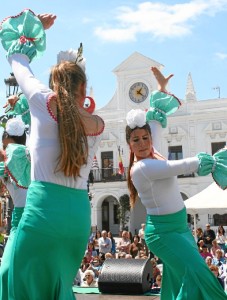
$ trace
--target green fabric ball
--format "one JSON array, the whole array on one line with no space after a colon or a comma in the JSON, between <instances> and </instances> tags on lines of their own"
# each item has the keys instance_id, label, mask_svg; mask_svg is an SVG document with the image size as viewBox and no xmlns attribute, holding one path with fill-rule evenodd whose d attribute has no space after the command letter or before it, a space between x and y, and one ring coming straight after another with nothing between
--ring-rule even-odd
<instances>
[{"instance_id":1,"label":"green fabric ball","mask_svg":"<svg viewBox=\"0 0 227 300\"><path fill-rule=\"evenodd\" d=\"M38 17L30 10L26 9L16 16L6 18L2 23L0 29L0 37L3 48L7 51L7 58L16 53L24 54L28 57L30 61L41 56L46 48L46 35L42 24Z\"/></svg>"},{"instance_id":2,"label":"green fabric ball","mask_svg":"<svg viewBox=\"0 0 227 300\"><path fill-rule=\"evenodd\" d=\"M27 188L30 184L31 180L31 167L30 154L28 149L26 146L12 143L7 146L6 150L6 154L5 169L9 176L15 181L16 185L23 188Z\"/></svg>"},{"instance_id":3,"label":"green fabric ball","mask_svg":"<svg viewBox=\"0 0 227 300\"><path fill-rule=\"evenodd\" d=\"M173 95L171 94L158 91L154 91L151 96L150 101L150 109L147 111L146 116L146 121L148 122L152 120L153 120L159 121L163 128L166 128L167 124L167 116L173 113L178 109L181 104L180 100Z\"/></svg>"}]
</instances>

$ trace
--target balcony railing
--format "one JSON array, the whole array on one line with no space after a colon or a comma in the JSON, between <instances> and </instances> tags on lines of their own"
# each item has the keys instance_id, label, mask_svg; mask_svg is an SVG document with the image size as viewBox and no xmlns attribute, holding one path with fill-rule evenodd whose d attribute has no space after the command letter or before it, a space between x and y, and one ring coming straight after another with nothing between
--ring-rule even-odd
<instances>
[{"instance_id":1,"label":"balcony railing","mask_svg":"<svg viewBox=\"0 0 227 300\"><path fill-rule=\"evenodd\" d=\"M95 169L91 170L93 171L94 178L94 182L105 182L122 181L126 181L127 177L127 174L128 168L124 168L124 172L125 173L121 174L118 173L119 169L117 168L103 168L101 169Z\"/></svg>"},{"instance_id":2,"label":"balcony railing","mask_svg":"<svg viewBox=\"0 0 227 300\"><path fill-rule=\"evenodd\" d=\"M94 182L109 182L122 181L126 181L128 172L128 167L125 167L124 170L124 174L122 174L122 175L118 173L119 169L117 168L109 168L95 169L91 170L93 171L94 178ZM192 174L180 175L179 174L178 178L182 178L195 177L194 173L190 173Z\"/></svg>"}]
</instances>

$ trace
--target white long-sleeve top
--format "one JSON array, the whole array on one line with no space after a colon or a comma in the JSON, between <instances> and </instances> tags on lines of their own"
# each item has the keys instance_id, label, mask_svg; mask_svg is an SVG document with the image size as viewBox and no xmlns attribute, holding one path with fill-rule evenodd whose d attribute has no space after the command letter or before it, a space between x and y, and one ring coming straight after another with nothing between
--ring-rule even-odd
<instances>
[{"instance_id":1,"label":"white long-sleeve top","mask_svg":"<svg viewBox=\"0 0 227 300\"><path fill-rule=\"evenodd\" d=\"M53 91L39 81L33 74L29 64L29 60L27 56L22 54L14 54L9 59L14 75L21 89L28 101L31 115L31 130L29 144L31 159L31 180L49 182L73 188L82 189L86 189L88 176L95 153L97 150L101 135L87 137L89 150L88 151L88 155L87 164L83 166L80 171L80 176L76 177L66 177L63 172L55 172L56 167L60 152L60 146L58 134L58 125L56 121L53 117L50 112L48 100L53 93Z\"/></svg>"},{"instance_id":2,"label":"white long-sleeve top","mask_svg":"<svg viewBox=\"0 0 227 300\"><path fill-rule=\"evenodd\" d=\"M3 177L0 177L1 180L3 180L3 183L6 187L12 199L15 208L16 207L24 207L25 205L27 193L27 189L20 188L17 186L16 186L15 182L13 182L9 177L6 182L4 181Z\"/></svg>"},{"instance_id":3,"label":"white long-sleeve top","mask_svg":"<svg viewBox=\"0 0 227 300\"><path fill-rule=\"evenodd\" d=\"M154 215L161 215L174 213L184 208L184 203L177 182L177 176L179 175L191 173L197 171L199 165L199 161L197 157L183 159L174 161L164 160L158 160L149 158L140 160L134 164L131 170L133 184L137 190L142 203L145 206L147 214ZM152 133L153 146L159 150L159 142L161 135L161 125L155 121L151 121L150 125Z\"/></svg>"}]
</instances>

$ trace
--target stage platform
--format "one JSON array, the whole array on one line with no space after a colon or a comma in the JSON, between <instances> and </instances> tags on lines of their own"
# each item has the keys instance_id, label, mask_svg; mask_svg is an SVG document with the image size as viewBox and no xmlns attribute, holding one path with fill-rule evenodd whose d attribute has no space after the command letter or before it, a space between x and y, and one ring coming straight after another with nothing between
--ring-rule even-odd
<instances>
[{"instance_id":1,"label":"stage platform","mask_svg":"<svg viewBox=\"0 0 227 300\"><path fill-rule=\"evenodd\" d=\"M99 292L98 288L82 288L74 286L73 289L74 294L76 299L79 300L127 300L153 300L159 300L161 295L157 294L152 295L152 294L148 292L143 295L129 295L109 294L103 293L105 294L103 294Z\"/></svg>"},{"instance_id":2,"label":"stage platform","mask_svg":"<svg viewBox=\"0 0 227 300\"><path fill-rule=\"evenodd\" d=\"M117 295L99 294L75 294L75 296L76 300L149 300L158 300L161 298L158 296L154 296L148 295L150 296L144 296L124 295Z\"/></svg>"}]
</instances>

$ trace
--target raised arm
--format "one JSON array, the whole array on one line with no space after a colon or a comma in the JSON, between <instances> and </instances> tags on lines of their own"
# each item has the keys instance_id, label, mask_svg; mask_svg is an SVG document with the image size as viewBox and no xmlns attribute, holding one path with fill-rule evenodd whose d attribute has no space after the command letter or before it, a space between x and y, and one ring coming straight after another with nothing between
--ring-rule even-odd
<instances>
[{"instance_id":1,"label":"raised arm","mask_svg":"<svg viewBox=\"0 0 227 300\"><path fill-rule=\"evenodd\" d=\"M157 81L158 85L158 90L152 92L150 100L150 107L147 113L146 118L151 128L153 145L156 152L161 152L161 140L162 128L165 128L167 125L167 115L174 113L178 109L181 104L180 100L173 95L167 92L166 87L169 81L173 76L173 73L166 77L165 77L157 67L152 67L151 69Z\"/></svg>"},{"instance_id":2,"label":"raised arm","mask_svg":"<svg viewBox=\"0 0 227 300\"><path fill-rule=\"evenodd\" d=\"M7 57L11 66L17 81L21 89L27 98L29 100L36 91L46 89L34 76L32 71L29 65L32 60L42 55L46 48L46 39L45 30L51 27L54 23L56 16L51 14L42 14L37 17L31 10L27 9L14 17L5 18L1 23L0 36L2 44L7 53Z\"/></svg>"},{"instance_id":3,"label":"raised arm","mask_svg":"<svg viewBox=\"0 0 227 300\"><path fill-rule=\"evenodd\" d=\"M167 92L166 87L169 81L169 79L173 77L175 75L171 74L169 76L165 77L157 67L151 67L151 71L152 71L158 83L158 90L162 92Z\"/></svg>"}]
</instances>

